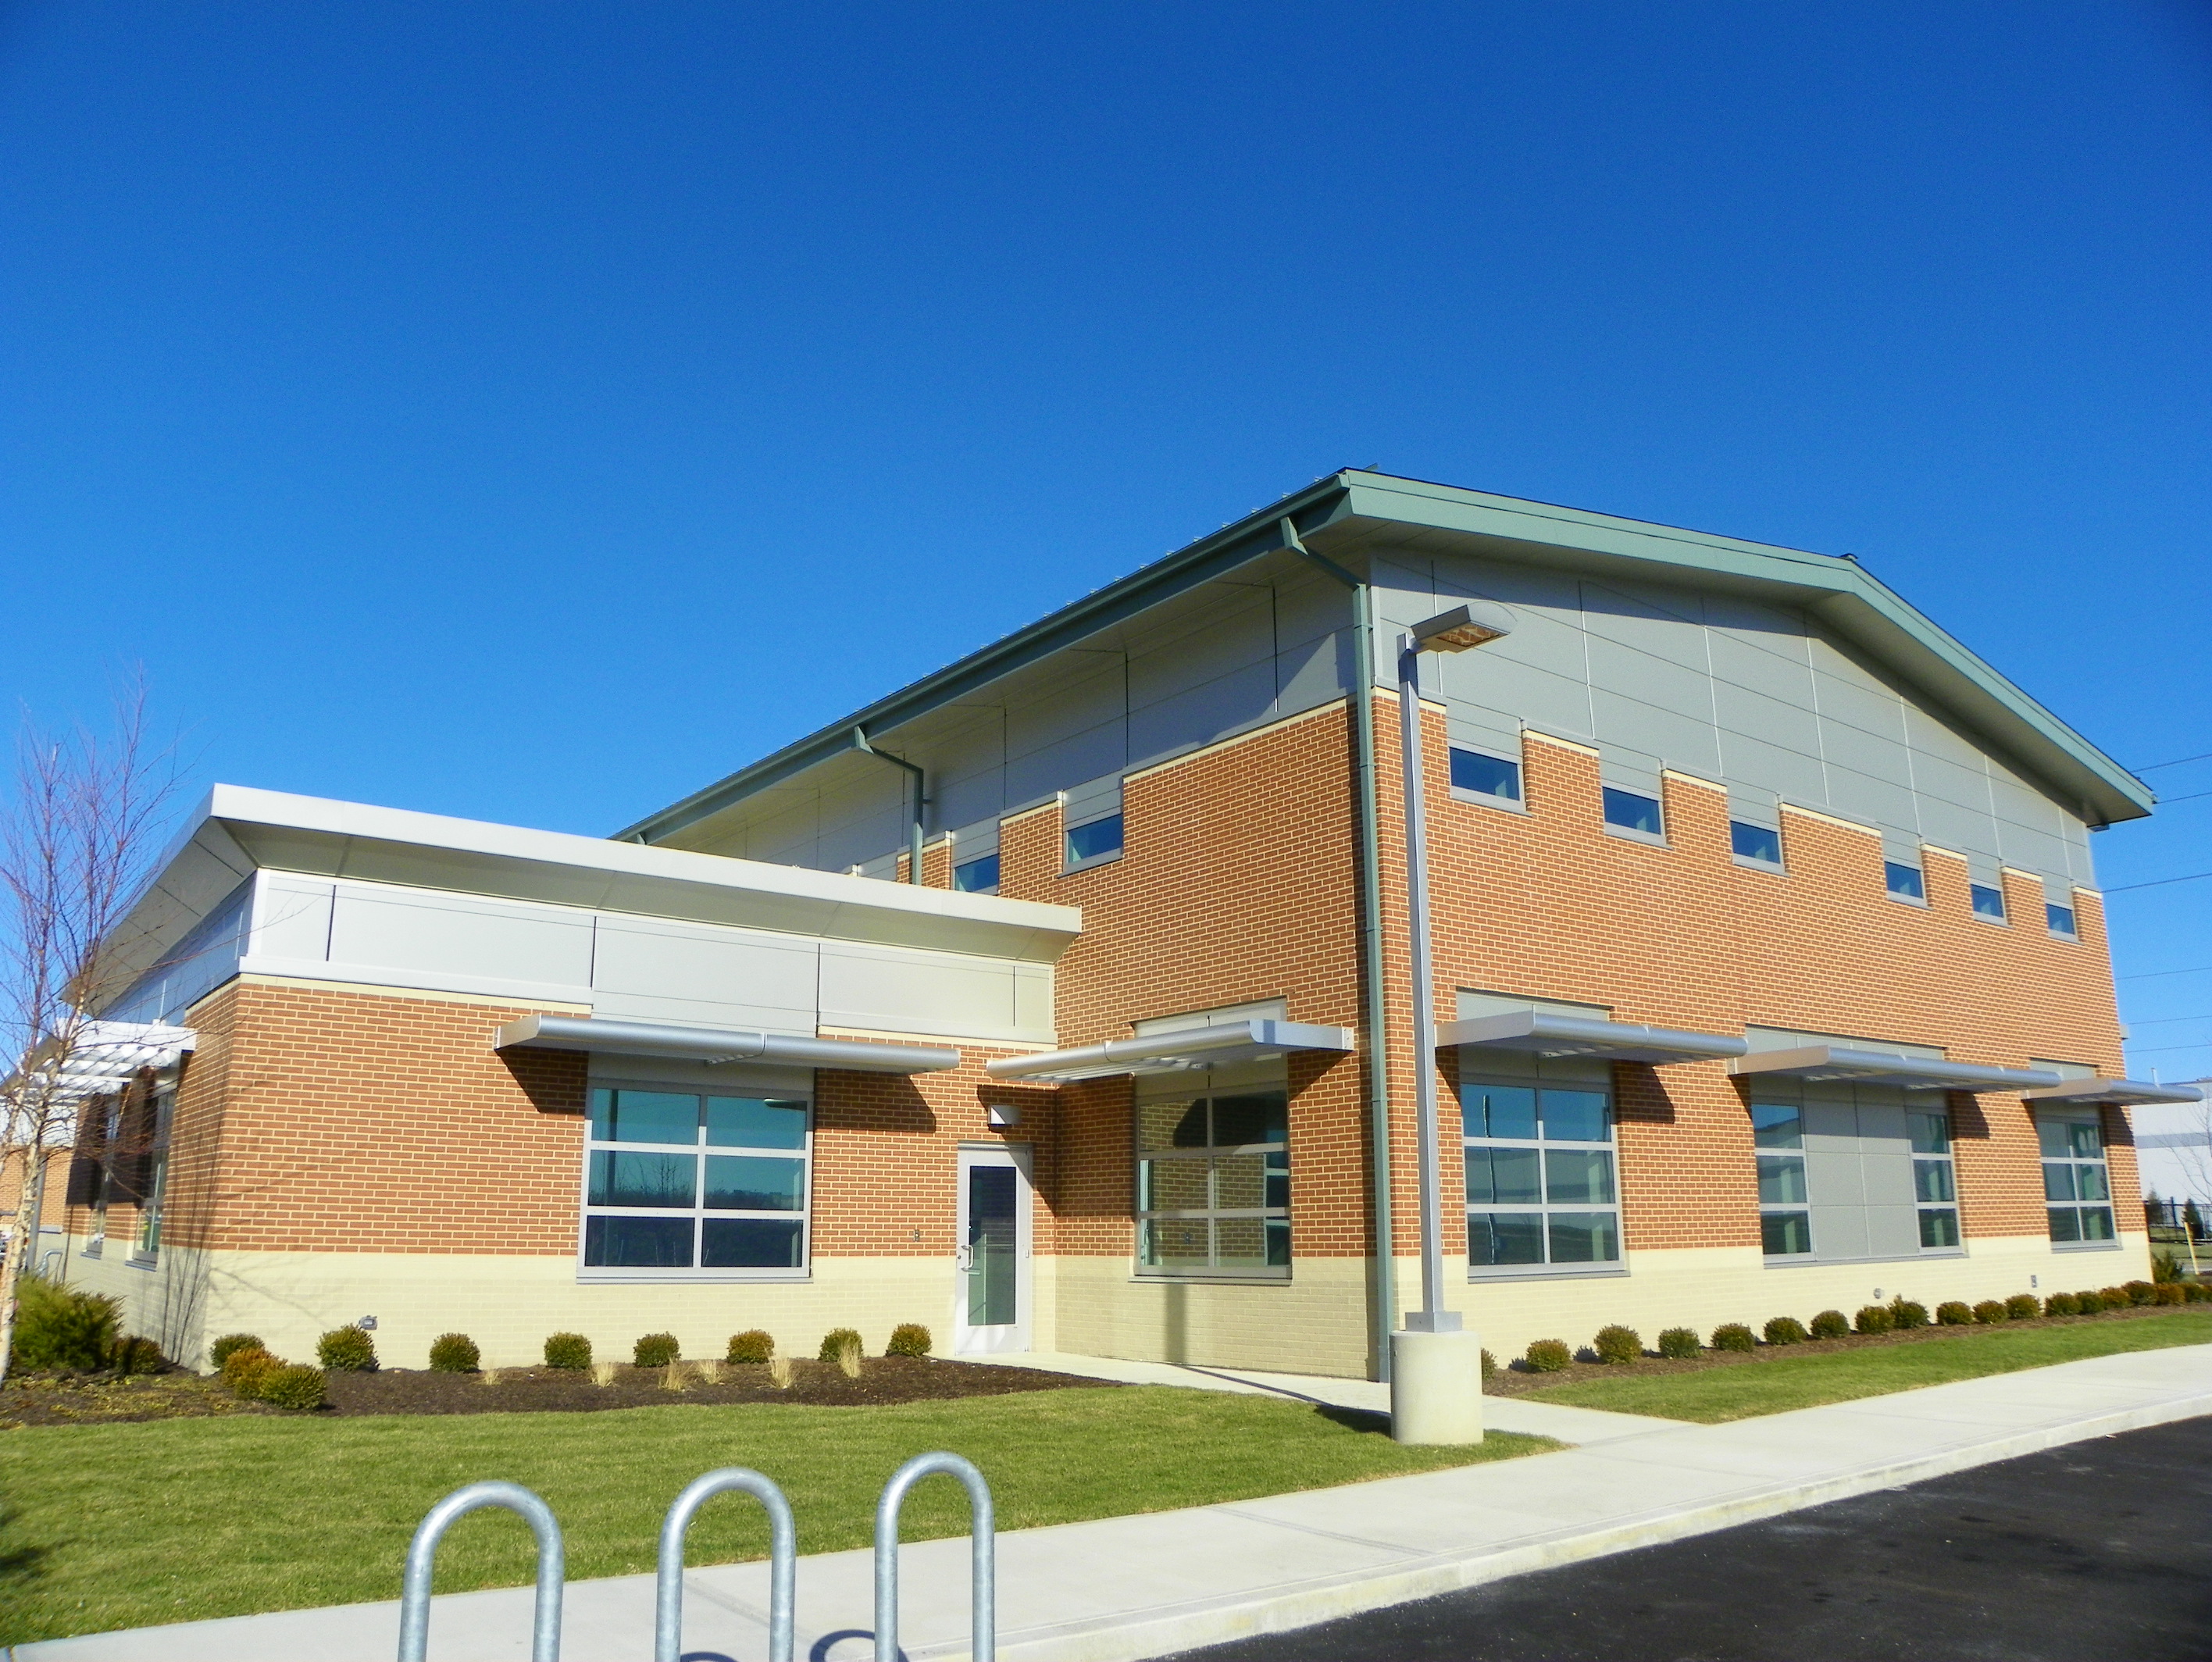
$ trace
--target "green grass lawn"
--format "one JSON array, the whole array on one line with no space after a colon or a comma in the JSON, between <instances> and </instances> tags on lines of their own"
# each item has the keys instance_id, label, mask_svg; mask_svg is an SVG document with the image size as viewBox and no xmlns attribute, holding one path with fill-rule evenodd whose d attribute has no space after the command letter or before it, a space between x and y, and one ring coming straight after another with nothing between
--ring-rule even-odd
<instances>
[{"instance_id":1,"label":"green grass lawn","mask_svg":"<svg viewBox=\"0 0 2212 1662\"><path fill-rule=\"evenodd\" d=\"M1759 1362L1666 1374L1622 1368L1619 1376L1579 1381L1526 1392L1528 1398L1577 1406L1705 1422L1718 1422L2106 1355L2212 1342L2212 1310L2176 1310L2173 1313L2100 1323L2092 1320L2059 1325L1960 1329L1956 1336L1811 1355L1765 1352Z\"/></svg>"},{"instance_id":2,"label":"green grass lawn","mask_svg":"<svg viewBox=\"0 0 2212 1662\"><path fill-rule=\"evenodd\" d=\"M974 1459L990 1481L1002 1530L1242 1499L1527 1454L1553 1445L1495 1432L1476 1449L1399 1447L1380 1418L1334 1414L1276 1399L1165 1387L1080 1388L873 1408L675 1405L606 1412L345 1418L251 1416L17 1429L0 1435L0 1644L167 1622L397 1597L404 1546L425 1509L445 1492L482 1477L517 1480L546 1498L562 1526L572 1579L651 1570L660 1517L684 1483L720 1465L751 1465L778 1481L793 1503L803 1554L867 1545L880 1485L911 1454L943 1447ZM485 1512L456 1524L440 1553L440 1592L529 1583L534 1572L526 1526L509 1513ZM690 1562L706 1563L764 1556L768 1532L758 1505L739 1495L711 1501L690 1529ZM949 1478L929 1478L907 1501L905 1539L966 1533L965 1494Z\"/></svg>"}]
</instances>

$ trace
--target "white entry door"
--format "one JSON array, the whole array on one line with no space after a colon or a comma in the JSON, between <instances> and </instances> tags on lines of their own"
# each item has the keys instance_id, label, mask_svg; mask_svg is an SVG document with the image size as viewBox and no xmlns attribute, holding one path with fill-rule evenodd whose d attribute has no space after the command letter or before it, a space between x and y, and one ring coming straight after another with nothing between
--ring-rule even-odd
<instances>
[{"instance_id":1,"label":"white entry door","mask_svg":"<svg viewBox=\"0 0 2212 1662\"><path fill-rule=\"evenodd\" d=\"M959 1150L958 1253L955 1293L955 1355L1025 1352L1031 1349L1031 1186L1029 1149L1022 1144L984 1149Z\"/></svg>"}]
</instances>

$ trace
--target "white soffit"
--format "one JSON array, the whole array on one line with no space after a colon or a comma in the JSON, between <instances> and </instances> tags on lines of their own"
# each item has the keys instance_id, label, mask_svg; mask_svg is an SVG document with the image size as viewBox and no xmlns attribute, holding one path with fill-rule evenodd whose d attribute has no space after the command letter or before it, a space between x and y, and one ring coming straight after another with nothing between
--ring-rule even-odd
<instances>
[{"instance_id":1,"label":"white soffit","mask_svg":"<svg viewBox=\"0 0 2212 1662\"><path fill-rule=\"evenodd\" d=\"M2103 1105L2131 1106L2197 1103L2205 1100L2203 1091L2192 1085L2163 1085L2139 1081L2093 1077L2067 1080L2061 1084L2025 1091L2022 1096L2032 1103L2055 1107Z\"/></svg>"},{"instance_id":2,"label":"white soffit","mask_svg":"<svg viewBox=\"0 0 2212 1662\"><path fill-rule=\"evenodd\" d=\"M754 1061L812 1068L908 1075L957 1068L962 1057L958 1048L872 1042L767 1034L757 1031L700 1028L615 1020L532 1015L501 1027L495 1034L494 1049L535 1048L693 1061L708 1064Z\"/></svg>"},{"instance_id":3,"label":"white soffit","mask_svg":"<svg viewBox=\"0 0 2212 1662\"><path fill-rule=\"evenodd\" d=\"M1748 1046L1742 1037L1673 1030L1533 1009L1467 1018L1443 1025L1438 1031L1438 1045L1516 1050L1547 1057L1585 1057L1660 1065L1744 1056Z\"/></svg>"},{"instance_id":4,"label":"white soffit","mask_svg":"<svg viewBox=\"0 0 2212 1662\"><path fill-rule=\"evenodd\" d=\"M1068 1051L1000 1058L987 1064L987 1073L998 1080L1055 1084L1120 1075L1169 1073L1274 1058L1295 1051L1350 1052L1355 1045L1349 1029L1268 1019L1249 1019L1133 1037Z\"/></svg>"},{"instance_id":5,"label":"white soffit","mask_svg":"<svg viewBox=\"0 0 2212 1662\"><path fill-rule=\"evenodd\" d=\"M1868 1081L1905 1089L1937 1089L1965 1092L2017 1091L2060 1084L2060 1076L2051 1070L2006 1068L1943 1060L1838 1045L1818 1045L1791 1049L1759 1052L1731 1062L1729 1071L1734 1075L1778 1075L1812 1082Z\"/></svg>"}]
</instances>

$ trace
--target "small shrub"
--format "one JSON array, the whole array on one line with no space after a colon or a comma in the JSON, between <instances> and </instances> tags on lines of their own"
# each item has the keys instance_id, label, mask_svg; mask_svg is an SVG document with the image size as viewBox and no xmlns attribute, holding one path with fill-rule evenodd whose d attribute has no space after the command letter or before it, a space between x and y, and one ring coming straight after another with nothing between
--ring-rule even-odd
<instances>
[{"instance_id":1,"label":"small shrub","mask_svg":"<svg viewBox=\"0 0 2212 1662\"><path fill-rule=\"evenodd\" d=\"M680 1356L680 1343L672 1333L664 1331L640 1337L634 1346L633 1364L641 1368L662 1368L676 1361Z\"/></svg>"},{"instance_id":2,"label":"small shrub","mask_svg":"<svg viewBox=\"0 0 2212 1662\"><path fill-rule=\"evenodd\" d=\"M2173 1256L2160 1254L2152 1257L2153 1283L2179 1283L2183 1277L2179 1259Z\"/></svg>"},{"instance_id":3,"label":"small shrub","mask_svg":"<svg viewBox=\"0 0 2212 1662\"><path fill-rule=\"evenodd\" d=\"M547 1366L559 1369L580 1371L591 1367L592 1359L592 1347L587 1337L572 1332L557 1332L547 1338L544 1349L544 1358Z\"/></svg>"},{"instance_id":4,"label":"small shrub","mask_svg":"<svg viewBox=\"0 0 2212 1662\"><path fill-rule=\"evenodd\" d=\"M43 1277L24 1273L16 1282L18 1308L12 1350L13 1365L26 1369L57 1368L91 1372L107 1367L118 1334L122 1307L114 1298L64 1287Z\"/></svg>"},{"instance_id":5,"label":"small shrub","mask_svg":"<svg viewBox=\"0 0 2212 1662\"><path fill-rule=\"evenodd\" d=\"M1486 1382L1494 1377L1498 1370L1498 1364L1494 1355L1486 1349L1480 1350L1480 1378Z\"/></svg>"},{"instance_id":6,"label":"small shrub","mask_svg":"<svg viewBox=\"0 0 2212 1662\"><path fill-rule=\"evenodd\" d=\"M2011 1295L2004 1302L2007 1319L2014 1320L2034 1319L2043 1313L2041 1302L2035 1295L2029 1293Z\"/></svg>"},{"instance_id":7,"label":"small shrub","mask_svg":"<svg viewBox=\"0 0 2212 1662\"><path fill-rule=\"evenodd\" d=\"M2011 1319L2011 1313L2006 1302L1989 1299L1972 1305L1971 1313L1975 1323L1981 1325L1996 1325Z\"/></svg>"},{"instance_id":8,"label":"small shrub","mask_svg":"<svg viewBox=\"0 0 2212 1662\"><path fill-rule=\"evenodd\" d=\"M1531 1343L1524 1354L1524 1360L1530 1369L1540 1373L1565 1371L1571 1363L1572 1353L1563 1342L1554 1339L1541 1339Z\"/></svg>"},{"instance_id":9,"label":"small shrub","mask_svg":"<svg viewBox=\"0 0 2212 1662\"><path fill-rule=\"evenodd\" d=\"M464 1333L453 1332L442 1335L433 1342L428 1353L431 1370L449 1373L467 1373L476 1371L480 1365L481 1356L478 1346Z\"/></svg>"},{"instance_id":10,"label":"small shrub","mask_svg":"<svg viewBox=\"0 0 2212 1662\"><path fill-rule=\"evenodd\" d=\"M222 1371L222 1383L237 1397L249 1401L258 1398L264 1380L285 1364L265 1350L258 1347L234 1351L227 1357Z\"/></svg>"},{"instance_id":11,"label":"small shrub","mask_svg":"<svg viewBox=\"0 0 2212 1662\"><path fill-rule=\"evenodd\" d=\"M817 1353L818 1361L835 1363L842 1349L848 1343L858 1346L862 1341L858 1331L850 1328L841 1327L832 1330L824 1336L820 1344Z\"/></svg>"},{"instance_id":12,"label":"small shrub","mask_svg":"<svg viewBox=\"0 0 2212 1662\"><path fill-rule=\"evenodd\" d=\"M149 1336L127 1336L117 1341L109 1365L121 1374L152 1374L161 1371L168 1364L158 1342Z\"/></svg>"},{"instance_id":13,"label":"small shrub","mask_svg":"<svg viewBox=\"0 0 2212 1662\"><path fill-rule=\"evenodd\" d=\"M2161 1305L2180 1305L2187 1302L2187 1296L2182 1284L2170 1283L2160 1284L2154 1288L2155 1302Z\"/></svg>"},{"instance_id":14,"label":"small shrub","mask_svg":"<svg viewBox=\"0 0 2212 1662\"><path fill-rule=\"evenodd\" d=\"M1755 1350L1756 1342L1751 1329L1744 1324L1727 1324L1715 1328L1711 1344L1715 1351L1750 1352Z\"/></svg>"},{"instance_id":15,"label":"small shrub","mask_svg":"<svg viewBox=\"0 0 2212 1662\"><path fill-rule=\"evenodd\" d=\"M1860 1308L1854 1319L1856 1331L1866 1335L1886 1333L1893 1329L1895 1318L1893 1311L1885 1307L1869 1305Z\"/></svg>"},{"instance_id":16,"label":"small shrub","mask_svg":"<svg viewBox=\"0 0 2212 1662\"><path fill-rule=\"evenodd\" d=\"M1929 1313L1923 1304L1899 1296L1893 1300L1889 1307L1895 1330L1905 1331L1924 1327L1929 1324Z\"/></svg>"},{"instance_id":17,"label":"small shrub","mask_svg":"<svg viewBox=\"0 0 2212 1662\"><path fill-rule=\"evenodd\" d=\"M2102 1294L2094 1290L2083 1290L2075 1292L2075 1297L2078 1313L2084 1315L2100 1314L2108 1306Z\"/></svg>"},{"instance_id":18,"label":"small shrub","mask_svg":"<svg viewBox=\"0 0 2212 1662\"><path fill-rule=\"evenodd\" d=\"M1664 1330L1658 1335L1656 1347L1661 1357L1670 1359L1695 1359L1698 1355L1701 1348L1697 1330L1686 1327L1675 1327Z\"/></svg>"},{"instance_id":19,"label":"small shrub","mask_svg":"<svg viewBox=\"0 0 2212 1662\"><path fill-rule=\"evenodd\" d=\"M344 1326L325 1332L317 1342L317 1356L325 1370L370 1372L377 1370L378 1362L371 1335L358 1327Z\"/></svg>"},{"instance_id":20,"label":"small shrub","mask_svg":"<svg viewBox=\"0 0 2212 1662\"><path fill-rule=\"evenodd\" d=\"M297 1410L308 1410L323 1407L327 1387L325 1372L302 1364L277 1364L260 1378L257 1392L260 1399L279 1407Z\"/></svg>"},{"instance_id":21,"label":"small shrub","mask_svg":"<svg viewBox=\"0 0 2212 1662\"><path fill-rule=\"evenodd\" d=\"M1601 1362L1615 1365L1632 1364L1641 1359L1644 1351L1640 1336L1636 1331L1620 1325L1608 1325L1600 1330L1594 1338L1592 1347Z\"/></svg>"},{"instance_id":22,"label":"small shrub","mask_svg":"<svg viewBox=\"0 0 2212 1662\"><path fill-rule=\"evenodd\" d=\"M1770 1319L1764 1325L1763 1334L1765 1343L1771 1345L1786 1345L1804 1342L1809 1337L1806 1326L1794 1317L1782 1316Z\"/></svg>"},{"instance_id":23,"label":"small shrub","mask_svg":"<svg viewBox=\"0 0 2212 1662\"><path fill-rule=\"evenodd\" d=\"M2212 1300L2212 1287L2194 1280L2180 1283L2188 1301L2191 1302Z\"/></svg>"},{"instance_id":24,"label":"small shrub","mask_svg":"<svg viewBox=\"0 0 2212 1662\"><path fill-rule=\"evenodd\" d=\"M2100 1289L2100 1294L2106 1310L2118 1310L2130 1307L2134 1302L2131 1294L2124 1287L2114 1286Z\"/></svg>"},{"instance_id":25,"label":"small shrub","mask_svg":"<svg viewBox=\"0 0 2212 1662\"><path fill-rule=\"evenodd\" d=\"M895 1328L886 1346L885 1356L925 1357L929 1355L933 1342L929 1330L920 1323L902 1323Z\"/></svg>"},{"instance_id":26,"label":"small shrub","mask_svg":"<svg viewBox=\"0 0 2212 1662\"><path fill-rule=\"evenodd\" d=\"M1938 1325L1972 1325L1977 1319L1974 1307L1960 1301L1947 1301L1938 1303L1935 1313ZM1999 1319L2002 1314L2002 1306L1995 1307L1998 1313L1990 1319Z\"/></svg>"},{"instance_id":27,"label":"small shrub","mask_svg":"<svg viewBox=\"0 0 2212 1662\"><path fill-rule=\"evenodd\" d=\"M2075 1294L2058 1293L2051 1295L2045 1301L2044 1313L2049 1317L2075 1316L2080 1313L2079 1301Z\"/></svg>"},{"instance_id":28,"label":"small shrub","mask_svg":"<svg viewBox=\"0 0 2212 1662\"><path fill-rule=\"evenodd\" d=\"M234 1333L217 1338L210 1347L210 1367L219 1372L231 1354L244 1350L267 1350L259 1336L244 1333Z\"/></svg>"},{"instance_id":29,"label":"small shrub","mask_svg":"<svg viewBox=\"0 0 2212 1662\"><path fill-rule=\"evenodd\" d=\"M2130 1304L2136 1307L2147 1307L2156 1301L2156 1287L2154 1283L2142 1280L2131 1280L2124 1284L2122 1289L2126 1295Z\"/></svg>"},{"instance_id":30,"label":"small shrub","mask_svg":"<svg viewBox=\"0 0 2212 1662\"><path fill-rule=\"evenodd\" d=\"M728 1344L726 1359L732 1363L766 1363L776 1354L773 1336L764 1331L755 1329L732 1335Z\"/></svg>"},{"instance_id":31,"label":"small shrub","mask_svg":"<svg viewBox=\"0 0 2212 1662\"><path fill-rule=\"evenodd\" d=\"M1838 1310L1827 1310L1816 1314L1811 1324L1811 1336L1816 1339L1832 1339L1846 1337L1850 1330L1849 1319Z\"/></svg>"}]
</instances>

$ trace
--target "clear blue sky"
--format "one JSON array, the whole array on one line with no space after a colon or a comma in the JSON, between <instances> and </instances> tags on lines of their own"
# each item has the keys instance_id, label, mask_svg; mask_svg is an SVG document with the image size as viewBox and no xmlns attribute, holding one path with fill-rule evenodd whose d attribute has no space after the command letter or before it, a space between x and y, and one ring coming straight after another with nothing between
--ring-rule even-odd
<instances>
[{"instance_id":1,"label":"clear blue sky","mask_svg":"<svg viewBox=\"0 0 2212 1662\"><path fill-rule=\"evenodd\" d=\"M2127 764L2211 753L2212 13L2181 0L2041 3L757 8L723 4L18 4L0 9L0 592L12 613L0 690L49 720L95 709L117 664L143 662L163 719L186 731L198 777L600 834L1335 466L1358 464L1861 558ZM2127 1010L2145 1023L2211 1010L2212 961L2212 881L2112 897ZM2097 840L2107 885L2212 869L2212 796ZM2138 1027L2139 1068L2212 1072L2209 1019ZM2212 792L2212 761L2149 773L2163 793Z\"/></svg>"}]
</instances>

